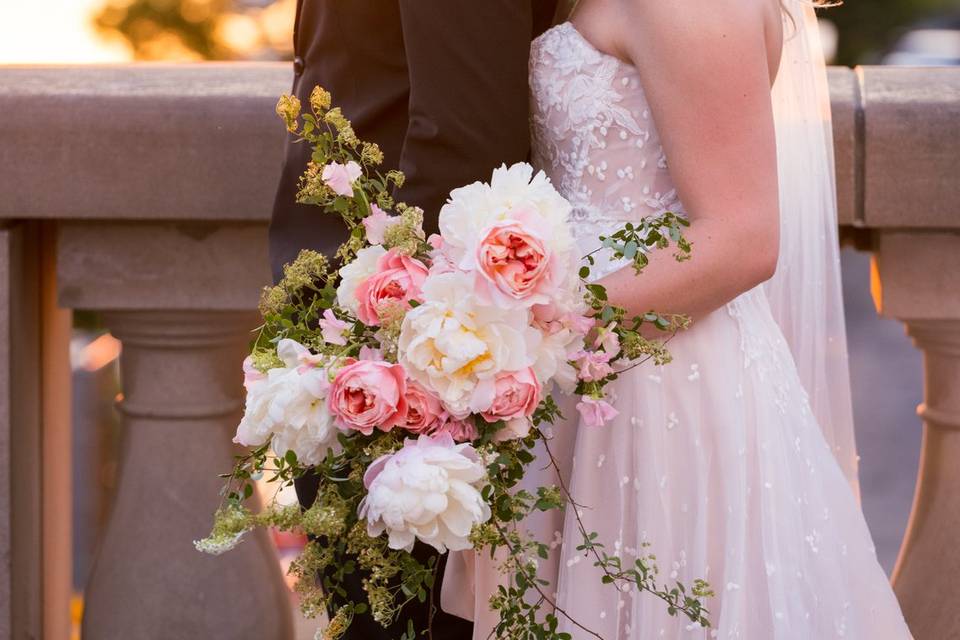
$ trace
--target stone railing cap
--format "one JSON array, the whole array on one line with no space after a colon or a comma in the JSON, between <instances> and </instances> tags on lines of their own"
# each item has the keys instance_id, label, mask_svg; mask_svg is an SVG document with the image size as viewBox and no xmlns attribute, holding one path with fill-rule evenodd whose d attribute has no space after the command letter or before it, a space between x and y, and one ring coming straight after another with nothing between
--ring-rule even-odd
<instances>
[{"instance_id":1,"label":"stone railing cap","mask_svg":"<svg viewBox=\"0 0 960 640\"><path fill-rule=\"evenodd\" d=\"M198 63L181 65L151 64L79 67L11 66L0 69L0 218L267 221L281 164L285 131L274 113L275 98L289 89L293 74L284 63ZM831 70L840 223L872 228L960 228L960 180L955 179L960 143L960 68L863 67Z\"/></svg>"}]
</instances>

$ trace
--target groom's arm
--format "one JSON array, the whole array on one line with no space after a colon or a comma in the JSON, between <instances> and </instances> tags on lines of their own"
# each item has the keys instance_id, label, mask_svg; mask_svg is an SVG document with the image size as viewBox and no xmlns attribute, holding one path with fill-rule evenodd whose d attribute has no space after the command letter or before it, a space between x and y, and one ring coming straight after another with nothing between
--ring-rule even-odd
<instances>
[{"instance_id":1,"label":"groom's arm","mask_svg":"<svg viewBox=\"0 0 960 640\"><path fill-rule=\"evenodd\" d=\"M451 189L482 179L486 180L495 166L526 160L529 150L528 107L528 60L533 22L533 12L530 0L399 0L410 87L409 122L400 157L400 168L406 175L406 182L397 199L425 208L427 233L436 229L437 214Z\"/></svg>"}]
</instances>

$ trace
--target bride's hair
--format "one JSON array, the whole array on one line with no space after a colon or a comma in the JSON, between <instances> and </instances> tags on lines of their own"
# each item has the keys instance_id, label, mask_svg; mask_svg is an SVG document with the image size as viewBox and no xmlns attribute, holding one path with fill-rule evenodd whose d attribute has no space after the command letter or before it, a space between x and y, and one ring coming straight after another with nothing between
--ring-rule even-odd
<instances>
[{"instance_id":1,"label":"bride's hair","mask_svg":"<svg viewBox=\"0 0 960 640\"><path fill-rule=\"evenodd\" d=\"M805 2L819 8L832 7L843 5L843 0L805 0ZM788 0L780 0L780 3L783 9L786 10Z\"/></svg>"},{"instance_id":2,"label":"bride's hair","mask_svg":"<svg viewBox=\"0 0 960 640\"><path fill-rule=\"evenodd\" d=\"M797 20L794 14L788 7L788 3L811 5L815 8L826 8L839 6L843 4L843 0L780 0L781 9L795 30L797 26Z\"/></svg>"}]
</instances>

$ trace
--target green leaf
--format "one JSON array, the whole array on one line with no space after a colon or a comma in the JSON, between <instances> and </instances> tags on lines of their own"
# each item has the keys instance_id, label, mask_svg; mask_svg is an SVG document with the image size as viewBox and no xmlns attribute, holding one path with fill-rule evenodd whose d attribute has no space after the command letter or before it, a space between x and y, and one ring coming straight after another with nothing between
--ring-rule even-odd
<instances>
[{"instance_id":1,"label":"green leaf","mask_svg":"<svg viewBox=\"0 0 960 640\"><path fill-rule=\"evenodd\" d=\"M602 285L596 284L589 284L585 286L589 292L598 300L603 301L607 301L607 296L606 289Z\"/></svg>"}]
</instances>

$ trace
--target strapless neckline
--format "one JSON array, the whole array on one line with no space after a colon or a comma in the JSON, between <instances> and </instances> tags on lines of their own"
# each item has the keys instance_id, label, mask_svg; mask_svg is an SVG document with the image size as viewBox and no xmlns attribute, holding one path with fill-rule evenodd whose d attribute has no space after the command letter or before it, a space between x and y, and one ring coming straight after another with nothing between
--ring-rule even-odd
<instances>
[{"instance_id":1,"label":"strapless neckline","mask_svg":"<svg viewBox=\"0 0 960 640\"><path fill-rule=\"evenodd\" d=\"M554 33L567 33L586 50L603 59L614 61L619 65L632 70L636 70L636 66L614 55L608 53L601 50L588 39L572 22L568 20L557 24L544 32L534 40L534 44Z\"/></svg>"}]
</instances>

